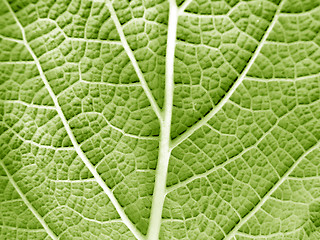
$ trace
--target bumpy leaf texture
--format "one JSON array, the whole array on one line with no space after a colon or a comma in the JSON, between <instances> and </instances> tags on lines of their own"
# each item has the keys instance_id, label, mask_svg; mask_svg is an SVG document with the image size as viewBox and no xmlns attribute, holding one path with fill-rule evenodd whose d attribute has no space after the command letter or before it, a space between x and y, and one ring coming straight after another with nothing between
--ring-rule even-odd
<instances>
[{"instance_id":1,"label":"bumpy leaf texture","mask_svg":"<svg viewBox=\"0 0 320 240\"><path fill-rule=\"evenodd\" d=\"M320 0L112 0L0 0L0 165L0 239L66 239L139 239L187 239L240 240L261 239L276 240L285 239L320 240Z\"/></svg>"}]
</instances>

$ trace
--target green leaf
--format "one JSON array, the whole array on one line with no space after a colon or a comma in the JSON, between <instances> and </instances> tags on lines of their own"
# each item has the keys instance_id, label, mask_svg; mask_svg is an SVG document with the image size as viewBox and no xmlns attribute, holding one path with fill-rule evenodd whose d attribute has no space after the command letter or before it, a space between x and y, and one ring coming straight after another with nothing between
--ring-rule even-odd
<instances>
[{"instance_id":1,"label":"green leaf","mask_svg":"<svg viewBox=\"0 0 320 240\"><path fill-rule=\"evenodd\" d=\"M136 239L140 240L175 239L215 239L236 240L265 239L276 240L293 239L314 240L320 238L320 0L254 0L250 1L230 0L85 0L55 1L1 0L0 13L0 239Z\"/></svg>"}]
</instances>

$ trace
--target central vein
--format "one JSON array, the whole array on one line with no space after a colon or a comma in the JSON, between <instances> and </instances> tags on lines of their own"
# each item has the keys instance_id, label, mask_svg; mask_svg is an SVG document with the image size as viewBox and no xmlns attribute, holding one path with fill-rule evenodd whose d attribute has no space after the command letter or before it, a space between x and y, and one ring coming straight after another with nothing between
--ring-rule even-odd
<instances>
[{"instance_id":1,"label":"central vein","mask_svg":"<svg viewBox=\"0 0 320 240\"><path fill-rule=\"evenodd\" d=\"M170 144L171 136L170 138L172 113L173 100L174 84L174 56L176 39L176 35L178 16L178 9L174 0L169 2L169 12L168 29L167 38L166 61L164 104L160 126L161 127L160 134L160 138L158 160L155 179L155 183L153 197L150 220L147 236L147 240L158 240L162 217L162 213L166 192L166 183L167 173L170 155L171 153Z\"/></svg>"}]
</instances>

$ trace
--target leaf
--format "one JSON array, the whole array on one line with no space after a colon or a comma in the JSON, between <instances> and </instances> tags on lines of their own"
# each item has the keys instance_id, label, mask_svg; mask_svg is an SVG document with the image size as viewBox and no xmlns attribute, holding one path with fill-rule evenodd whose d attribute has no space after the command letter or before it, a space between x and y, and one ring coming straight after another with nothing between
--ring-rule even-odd
<instances>
[{"instance_id":1,"label":"leaf","mask_svg":"<svg viewBox=\"0 0 320 240\"><path fill-rule=\"evenodd\" d=\"M0 160L1 239L224 239L228 240L257 239L320 239L320 104L320 0L255 0L251 1L229 0L163 0L49 1L1 0L0 11L0 118Z\"/></svg>"}]
</instances>

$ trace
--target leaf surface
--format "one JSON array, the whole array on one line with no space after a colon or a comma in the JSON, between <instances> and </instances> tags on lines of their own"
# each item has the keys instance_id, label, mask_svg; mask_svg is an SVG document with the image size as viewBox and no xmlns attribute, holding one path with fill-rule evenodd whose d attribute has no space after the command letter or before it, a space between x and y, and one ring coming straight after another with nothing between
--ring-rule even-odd
<instances>
[{"instance_id":1,"label":"leaf surface","mask_svg":"<svg viewBox=\"0 0 320 240\"><path fill-rule=\"evenodd\" d=\"M0 121L1 239L220 239L233 240L256 239L320 239L320 234L320 41L320 0L256 0L250 1L228 0L168 0L46 1L2 0L0 12Z\"/></svg>"}]
</instances>

